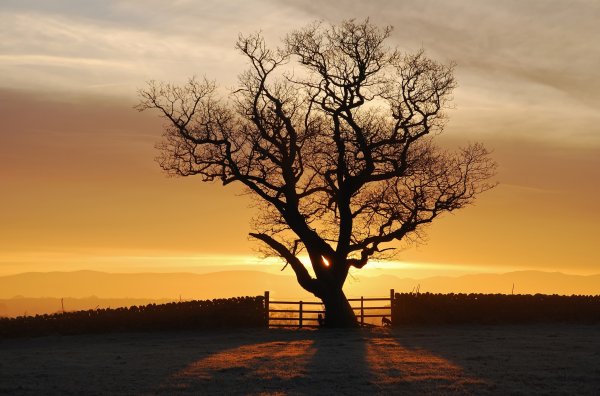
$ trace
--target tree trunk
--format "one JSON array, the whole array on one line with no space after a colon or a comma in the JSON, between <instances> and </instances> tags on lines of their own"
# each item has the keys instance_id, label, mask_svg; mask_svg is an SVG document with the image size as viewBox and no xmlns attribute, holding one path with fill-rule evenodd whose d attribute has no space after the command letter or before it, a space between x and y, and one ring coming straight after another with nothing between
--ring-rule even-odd
<instances>
[{"instance_id":1,"label":"tree trunk","mask_svg":"<svg viewBox=\"0 0 600 396\"><path fill-rule=\"evenodd\" d=\"M334 290L329 290L323 295L322 300L325 306L325 318L324 327L358 327L358 322L354 312L342 289L336 289Z\"/></svg>"}]
</instances>

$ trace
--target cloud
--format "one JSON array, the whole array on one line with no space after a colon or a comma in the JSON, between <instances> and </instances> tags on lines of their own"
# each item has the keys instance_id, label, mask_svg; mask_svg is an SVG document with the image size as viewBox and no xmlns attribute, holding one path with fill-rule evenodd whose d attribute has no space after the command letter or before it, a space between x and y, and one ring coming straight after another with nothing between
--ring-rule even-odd
<instances>
[{"instance_id":1,"label":"cloud","mask_svg":"<svg viewBox=\"0 0 600 396\"><path fill-rule=\"evenodd\" d=\"M233 53L225 54L220 46L208 43L198 45L185 38L124 27L91 25L82 21L69 19L62 16L18 14L10 16L0 14L0 29L1 45L0 68L9 87L32 88L36 87L58 89L85 90L92 85L121 84L126 92L135 93L135 88L150 78L180 76L184 78L196 72L195 68L203 64L210 68L232 57Z\"/></svg>"},{"instance_id":2,"label":"cloud","mask_svg":"<svg viewBox=\"0 0 600 396\"><path fill-rule=\"evenodd\" d=\"M9 88L115 94L130 97L149 79L181 81L192 75L205 75L226 86L236 85L236 77L246 66L243 59L233 48L238 33L262 30L271 44L276 45L289 30L319 18L335 21L345 18L370 18L375 24L396 26L389 44L412 50L424 47L433 58L457 61L458 88L455 93L457 110L452 112L448 132L474 136L528 137L533 140L563 141L569 145L600 145L600 116L597 111L600 101L600 49L600 30L597 26L600 4L592 1L561 2L557 0L521 2L517 1L463 0L454 1L428 0L417 2L376 0L369 2L350 0L317 3L307 0L205 1L113 0L104 2L9 0L4 2L0 16L0 70L3 77L0 86Z\"/></svg>"},{"instance_id":3,"label":"cloud","mask_svg":"<svg viewBox=\"0 0 600 396\"><path fill-rule=\"evenodd\" d=\"M9 2L0 13L0 69L4 77L2 84L5 88L36 88L58 90L87 90L107 86L116 87L119 94L130 96L148 79L183 80L194 74L204 74L228 84L234 84L237 75L244 67L243 59L233 48L238 33L266 29L267 36L277 38L286 30L298 13L292 14L289 8L275 6L268 0L250 4L239 1L223 3L215 1L197 2L182 1L166 3L155 1L107 1L104 6L62 0L53 3L52 7L43 1Z\"/></svg>"},{"instance_id":4,"label":"cloud","mask_svg":"<svg viewBox=\"0 0 600 396\"><path fill-rule=\"evenodd\" d=\"M294 6L319 18L335 22L347 18L370 18L375 24L395 26L391 40L403 49L411 51L423 47L433 58L456 61L459 86L456 92L457 111L452 112L453 124L476 134L483 134L487 130L500 135L529 135L533 139L565 140L567 144L600 145L600 124L597 109L600 103L600 47L596 43L600 42L600 4L596 1L515 1L471 0L445 1L441 0L407 1L376 0L367 2L356 0L343 0L332 2L314 2L306 0L283 0L286 4Z\"/></svg>"}]
</instances>

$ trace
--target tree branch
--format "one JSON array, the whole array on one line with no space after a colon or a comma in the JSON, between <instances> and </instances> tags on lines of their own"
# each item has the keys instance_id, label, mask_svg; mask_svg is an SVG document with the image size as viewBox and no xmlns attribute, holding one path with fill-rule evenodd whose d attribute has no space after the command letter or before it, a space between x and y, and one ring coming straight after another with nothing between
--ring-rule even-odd
<instances>
[{"instance_id":1,"label":"tree branch","mask_svg":"<svg viewBox=\"0 0 600 396\"><path fill-rule=\"evenodd\" d=\"M322 293L319 283L316 279L312 278L303 263L287 249L284 245L268 235L260 233L249 233L250 236L262 241L272 249L291 266L295 273L298 283L306 290L314 294L315 296L320 297Z\"/></svg>"}]
</instances>

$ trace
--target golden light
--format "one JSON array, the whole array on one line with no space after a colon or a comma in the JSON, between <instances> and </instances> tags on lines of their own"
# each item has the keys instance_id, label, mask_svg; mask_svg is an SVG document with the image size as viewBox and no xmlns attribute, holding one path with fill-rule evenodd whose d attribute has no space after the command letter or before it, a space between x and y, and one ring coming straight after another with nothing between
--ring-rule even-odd
<instances>
[{"instance_id":1,"label":"golden light","mask_svg":"<svg viewBox=\"0 0 600 396\"><path fill-rule=\"evenodd\" d=\"M217 351L189 364L188 366L173 374L161 385L161 389L166 390L173 387L180 389L193 389L199 383L206 387L205 381L215 381L220 376L230 374L232 383L237 382L238 386L251 379L258 381L292 381L304 377L316 351L313 341L308 339L263 342L256 339L247 345L236 346L221 351Z\"/></svg>"},{"instance_id":2,"label":"golden light","mask_svg":"<svg viewBox=\"0 0 600 396\"><path fill-rule=\"evenodd\" d=\"M347 382L335 385L343 393L363 393L349 390L365 390L375 386L379 394L395 394L402 389L426 394L467 393L483 393L492 383L471 374L460 365L418 344L413 335L403 336L383 330L374 330L367 333L334 332L329 334L307 331L246 334L242 339L235 339L229 336L217 337L211 346L191 346L188 365L178 369L159 383L156 393L221 393L225 394L246 391L251 387L264 388L263 394L283 394L293 386L303 394L329 383L332 377L341 374L347 376ZM333 360L340 363L332 365ZM278 340L266 340L274 337Z\"/></svg>"},{"instance_id":3,"label":"golden light","mask_svg":"<svg viewBox=\"0 0 600 396\"><path fill-rule=\"evenodd\" d=\"M366 345L366 360L376 383L381 387L395 388L401 384L414 384L425 383L454 384L461 389L468 389L469 386L485 384L484 380L468 374L461 366L445 358L419 346L404 346L395 336L380 333L369 339Z\"/></svg>"},{"instance_id":4,"label":"golden light","mask_svg":"<svg viewBox=\"0 0 600 396\"><path fill-rule=\"evenodd\" d=\"M330 265L330 262L323 256L322 255L323 264L327 267L331 266Z\"/></svg>"}]
</instances>

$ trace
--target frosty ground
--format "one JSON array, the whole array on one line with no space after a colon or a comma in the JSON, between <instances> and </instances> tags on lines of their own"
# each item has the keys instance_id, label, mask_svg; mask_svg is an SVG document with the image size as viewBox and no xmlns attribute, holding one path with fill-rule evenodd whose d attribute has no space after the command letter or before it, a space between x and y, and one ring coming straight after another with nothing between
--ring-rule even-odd
<instances>
[{"instance_id":1,"label":"frosty ground","mask_svg":"<svg viewBox=\"0 0 600 396\"><path fill-rule=\"evenodd\" d=\"M217 395L254 394L274 395L365 394L600 394L600 325L507 325L501 326L465 326L407 327L396 329L318 330L245 330L210 332L177 332L60 336L0 340L0 394L213 394Z\"/></svg>"}]
</instances>

